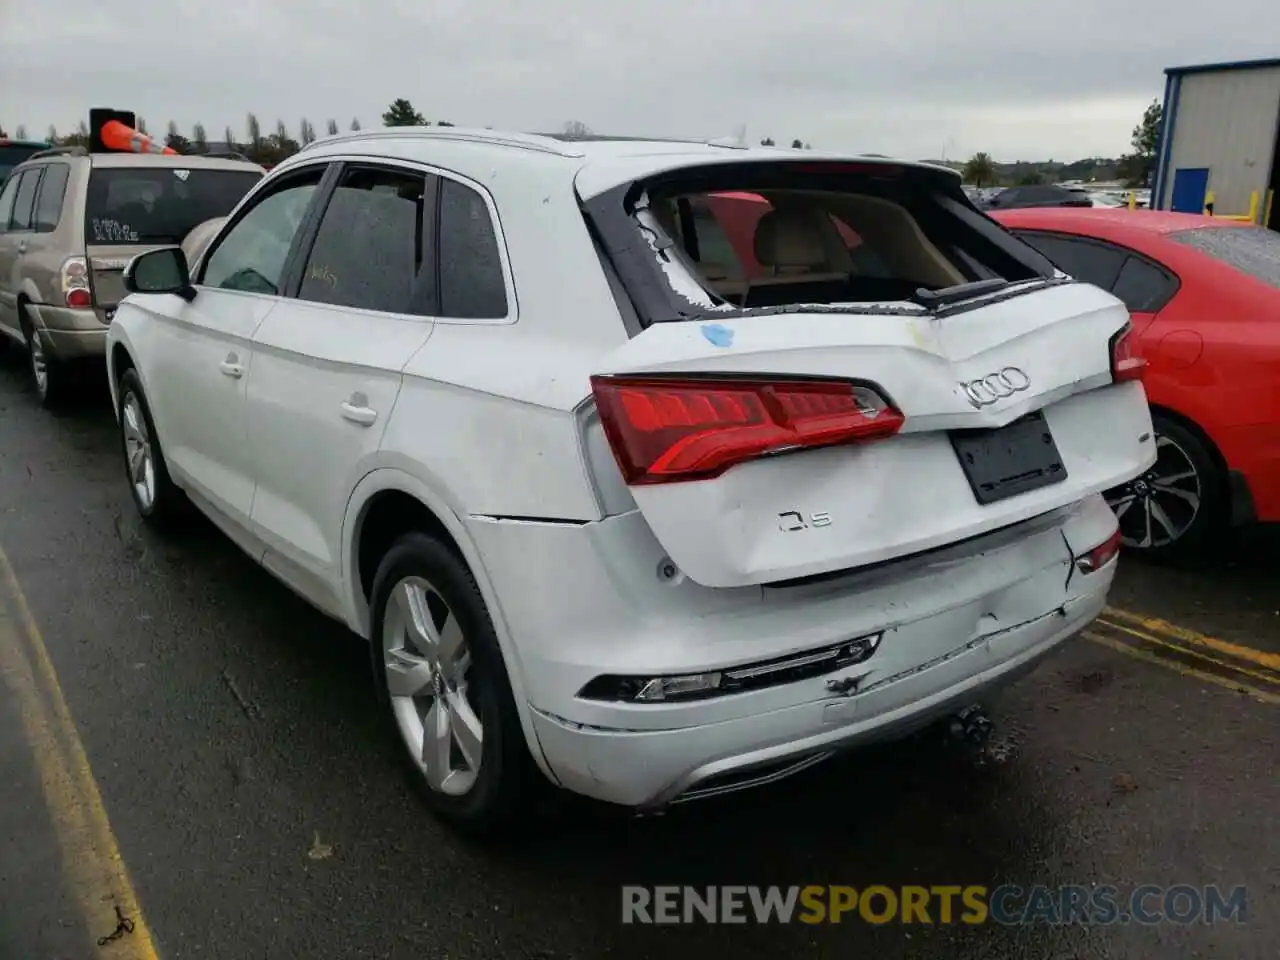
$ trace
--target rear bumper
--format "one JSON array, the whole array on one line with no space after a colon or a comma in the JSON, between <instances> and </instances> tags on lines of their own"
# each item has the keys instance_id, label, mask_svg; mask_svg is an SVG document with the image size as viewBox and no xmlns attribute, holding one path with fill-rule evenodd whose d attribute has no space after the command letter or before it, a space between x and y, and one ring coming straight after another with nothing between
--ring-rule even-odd
<instances>
[{"instance_id":1,"label":"rear bumper","mask_svg":"<svg viewBox=\"0 0 1280 960\"><path fill-rule=\"evenodd\" d=\"M88 357L102 357L105 352L105 342L107 327L93 309L81 309L48 305L35 306L33 310L37 329L43 330L45 347L55 358L67 360Z\"/></svg>"},{"instance_id":2,"label":"rear bumper","mask_svg":"<svg viewBox=\"0 0 1280 960\"><path fill-rule=\"evenodd\" d=\"M564 786L597 798L639 808L650 808L754 786L802 769L845 749L897 738L962 707L1029 672L1049 652L1085 627L1102 611L1116 565L1093 575L1101 581L1095 590L1036 620L965 645L940 662L850 697L837 697L733 721L665 731L632 731L589 729L540 712L534 714L535 729L545 755Z\"/></svg>"},{"instance_id":3,"label":"rear bumper","mask_svg":"<svg viewBox=\"0 0 1280 960\"><path fill-rule=\"evenodd\" d=\"M471 517L469 525L500 604L494 618L505 629L508 668L519 675L533 748L562 786L599 799L636 807L660 805L693 794L710 780L898 734L1011 677L1086 624L1103 608L1116 564L1087 575L1075 569L1073 559L1105 541L1117 529L1114 515L1097 494L1063 509L965 543L835 578L768 587L705 588L682 576L663 576L671 564L638 512L580 526ZM641 703L581 696L586 684L600 677L684 676L797 657L874 633L883 637L875 653L860 664L699 700ZM855 692L834 694L826 684L835 678Z\"/></svg>"}]
</instances>

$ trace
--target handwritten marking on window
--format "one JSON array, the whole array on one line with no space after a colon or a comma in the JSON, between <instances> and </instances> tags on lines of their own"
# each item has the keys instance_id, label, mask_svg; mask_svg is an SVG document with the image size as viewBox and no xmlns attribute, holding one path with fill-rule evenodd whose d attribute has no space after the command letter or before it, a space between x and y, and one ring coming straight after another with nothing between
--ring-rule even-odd
<instances>
[{"instance_id":1,"label":"handwritten marking on window","mask_svg":"<svg viewBox=\"0 0 1280 960\"><path fill-rule=\"evenodd\" d=\"M95 242L137 242L139 238L138 233L128 225L109 218L92 218L92 228Z\"/></svg>"},{"instance_id":2,"label":"handwritten marking on window","mask_svg":"<svg viewBox=\"0 0 1280 960\"><path fill-rule=\"evenodd\" d=\"M320 282L326 283L330 288L336 287L337 279L336 275L327 266L311 265L309 272L310 279Z\"/></svg>"}]
</instances>

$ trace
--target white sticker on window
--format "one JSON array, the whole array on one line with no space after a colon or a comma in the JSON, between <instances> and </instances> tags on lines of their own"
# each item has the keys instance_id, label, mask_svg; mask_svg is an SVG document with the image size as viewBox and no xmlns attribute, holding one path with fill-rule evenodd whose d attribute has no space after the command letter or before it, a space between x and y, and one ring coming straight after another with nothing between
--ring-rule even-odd
<instances>
[{"instance_id":1,"label":"white sticker on window","mask_svg":"<svg viewBox=\"0 0 1280 960\"><path fill-rule=\"evenodd\" d=\"M190 171L186 169L177 169L172 172L178 179L184 182L189 178Z\"/></svg>"},{"instance_id":2,"label":"white sticker on window","mask_svg":"<svg viewBox=\"0 0 1280 960\"><path fill-rule=\"evenodd\" d=\"M92 230L95 242L138 242L138 233L128 225L109 218L92 218Z\"/></svg>"}]
</instances>

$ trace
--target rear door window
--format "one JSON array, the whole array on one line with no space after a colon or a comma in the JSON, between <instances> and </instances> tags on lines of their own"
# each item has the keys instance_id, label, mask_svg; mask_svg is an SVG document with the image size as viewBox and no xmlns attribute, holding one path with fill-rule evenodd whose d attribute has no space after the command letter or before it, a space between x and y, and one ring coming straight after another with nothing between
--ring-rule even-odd
<instances>
[{"instance_id":1,"label":"rear door window","mask_svg":"<svg viewBox=\"0 0 1280 960\"><path fill-rule=\"evenodd\" d=\"M36 167L25 170L20 174L10 224L10 231L24 231L31 229L35 201L39 180L43 171L41 167Z\"/></svg>"},{"instance_id":2,"label":"rear door window","mask_svg":"<svg viewBox=\"0 0 1280 960\"><path fill-rule=\"evenodd\" d=\"M179 245L194 227L207 220L227 216L263 175L257 170L191 169L167 167L95 167L89 178L86 203L86 237L89 244L166 244Z\"/></svg>"},{"instance_id":3,"label":"rear door window","mask_svg":"<svg viewBox=\"0 0 1280 960\"><path fill-rule=\"evenodd\" d=\"M1019 237L1032 246L1063 271L1076 279L1111 291L1127 258L1127 252L1101 242L1078 238L1027 231L1016 233Z\"/></svg>"},{"instance_id":4,"label":"rear door window","mask_svg":"<svg viewBox=\"0 0 1280 960\"><path fill-rule=\"evenodd\" d=\"M1196 249L1237 270L1274 287L1280 287L1280 233L1260 227L1210 227L1176 232L1168 235L1170 239Z\"/></svg>"},{"instance_id":5,"label":"rear door window","mask_svg":"<svg viewBox=\"0 0 1280 960\"><path fill-rule=\"evenodd\" d=\"M428 185L434 178L420 172L378 167L353 167L344 173L325 210L303 272L298 299L388 313L430 315L434 305L432 268L424 270L426 211L434 208L434 196L428 197Z\"/></svg>"},{"instance_id":6,"label":"rear door window","mask_svg":"<svg viewBox=\"0 0 1280 960\"><path fill-rule=\"evenodd\" d=\"M65 163L53 163L46 167L45 174L41 182L35 209L35 229L40 232L51 232L56 228L60 220L70 169Z\"/></svg>"},{"instance_id":7,"label":"rear door window","mask_svg":"<svg viewBox=\"0 0 1280 960\"><path fill-rule=\"evenodd\" d=\"M502 262L493 221L484 198L474 189L453 179L441 178L439 228L440 316L461 319L501 319L508 315L507 295Z\"/></svg>"},{"instance_id":8,"label":"rear door window","mask_svg":"<svg viewBox=\"0 0 1280 960\"><path fill-rule=\"evenodd\" d=\"M1124 303L1132 313L1155 313L1162 309L1177 291L1178 283L1174 277L1162 269L1138 256L1131 254L1125 261L1111 292Z\"/></svg>"}]
</instances>

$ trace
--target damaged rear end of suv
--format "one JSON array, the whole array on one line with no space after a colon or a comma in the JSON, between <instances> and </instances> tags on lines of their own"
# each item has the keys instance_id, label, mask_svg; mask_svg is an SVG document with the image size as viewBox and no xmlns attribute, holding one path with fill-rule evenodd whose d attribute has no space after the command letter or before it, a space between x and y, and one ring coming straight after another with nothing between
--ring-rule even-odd
<instances>
[{"instance_id":1,"label":"damaged rear end of suv","mask_svg":"<svg viewBox=\"0 0 1280 960\"><path fill-rule=\"evenodd\" d=\"M577 609L570 616L533 601L506 611L517 637L533 731L549 770L564 786L608 801L649 808L774 780L859 743L891 738L963 708L1022 673L1100 614L1114 576L1119 542L1116 521L1100 493L1142 472L1155 458L1151 424L1124 306L1107 292L1070 280L971 206L953 173L934 167L864 159L785 158L774 150L668 150L586 159L575 179L579 202L628 334L591 372L591 394L575 413L601 519L557 536L561 567L574 571Z\"/></svg>"}]
</instances>

